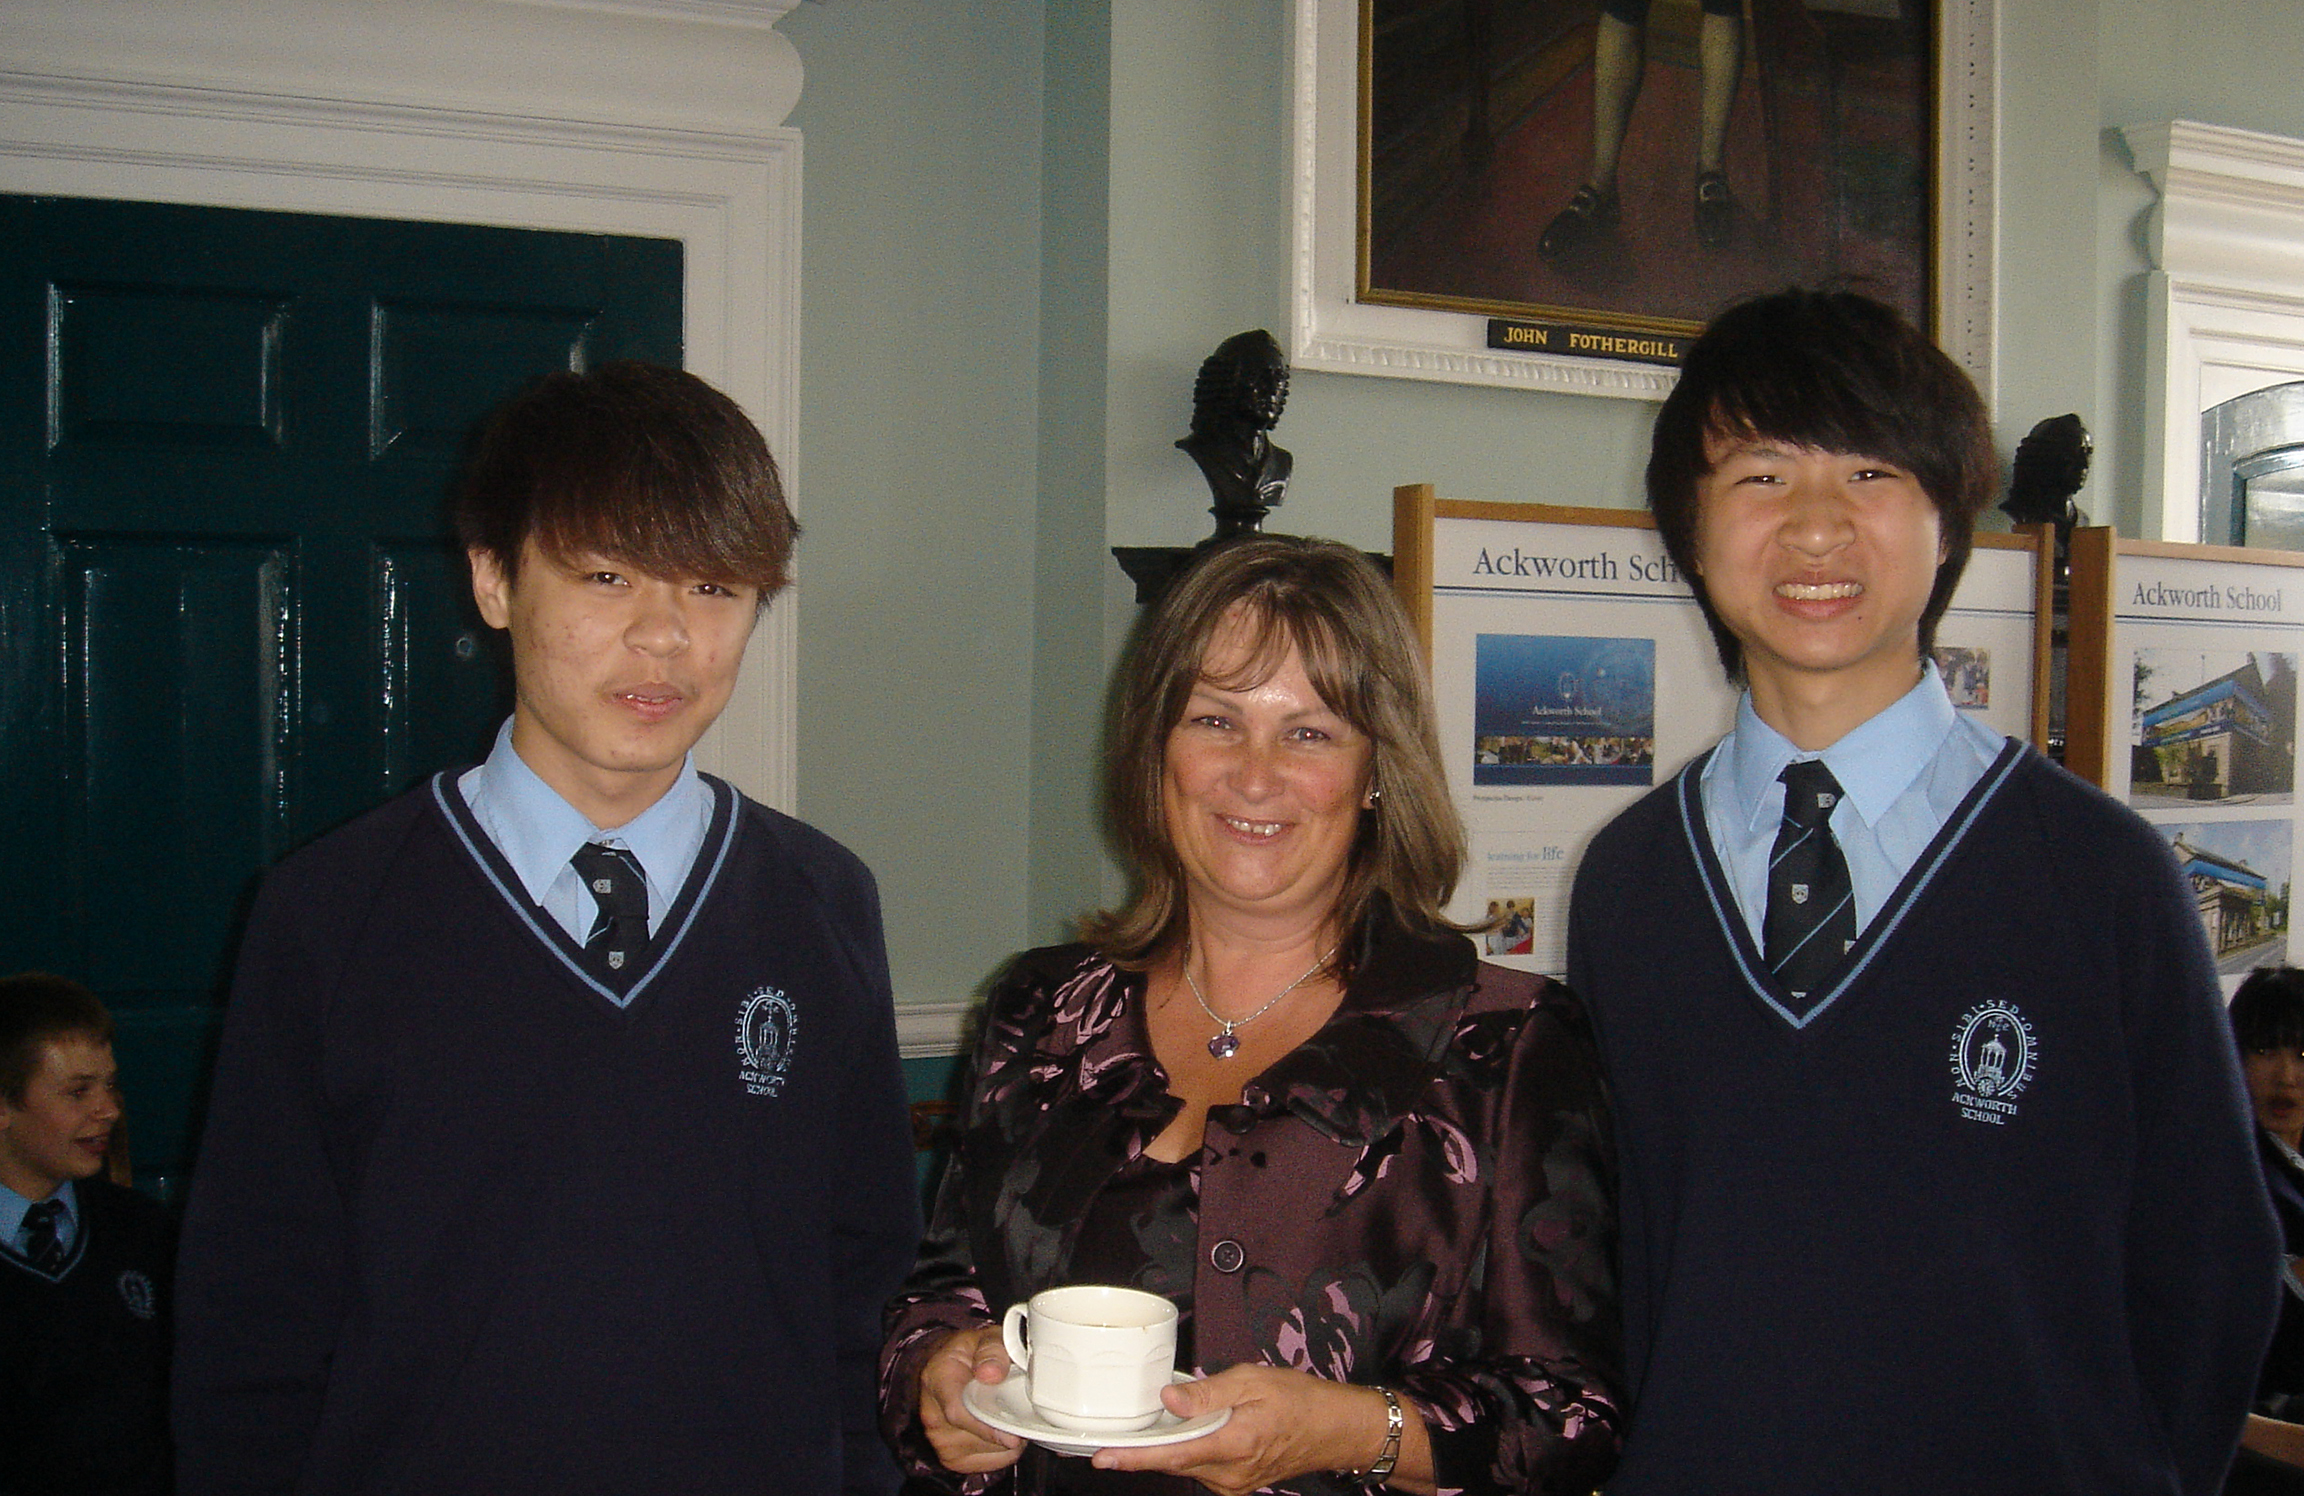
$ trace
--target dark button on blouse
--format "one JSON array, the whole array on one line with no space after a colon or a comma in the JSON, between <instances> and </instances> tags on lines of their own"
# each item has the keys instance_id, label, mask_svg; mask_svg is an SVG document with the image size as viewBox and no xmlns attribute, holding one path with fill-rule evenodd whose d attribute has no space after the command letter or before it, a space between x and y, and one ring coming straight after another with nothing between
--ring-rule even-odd
<instances>
[{"instance_id":1,"label":"dark button on blouse","mask_svg":"<svg viewBox=\"0 0 2304 1496\"><path fill-rule=\"evenodd\" d=\"M1217 1241L1210 1249L1210 1263L1217 1271L1226 1274L1236 1274L1244 1266L1245 1252L1240 1243L1231 1239Z\"/></svg>"}]
</instances>

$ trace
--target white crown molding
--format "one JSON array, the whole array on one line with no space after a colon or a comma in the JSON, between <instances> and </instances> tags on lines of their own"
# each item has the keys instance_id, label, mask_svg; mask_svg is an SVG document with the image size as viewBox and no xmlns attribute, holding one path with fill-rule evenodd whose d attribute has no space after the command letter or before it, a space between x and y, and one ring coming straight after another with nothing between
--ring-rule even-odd
<instances>
[{"instance_id":1,"label":"white crown molding","mask_svg":"<svg viewBox=\"0 0 2304 1496\"><path fill-rule=\"evenodd\" d=\"M2239 394L2304 377L2304 140L2179 120L2127 126L2120 131L2137 168L2158 190L2145 241L2153 270L2147 278L2146 482L2143 531L2149 537L2185 541L2216 539L2202 534L2201 413Z\"/></svg>"},{"instance_id":2,"label":"white crown molding","mask_svg":"<svg viewBox=\"0 0 2304 1496\"><path fill-rule=\"evenodd\" d=\"M79 0L10 0L11 49L0 83L0 191L645 236L681 240L685 259L684 362L733 396L755 417L779 456L797 505L801 140L781 123L800 87L798 60L784 41L730 48L727 27L661 26L649 32L682 67L611 101L585 94L584 114L535 107L537 88L603 68L644 75L628 55L600 55L630 30L629 20L566 25L525 0L398 0L389 8L326 0L173 0L161 6L89 6ZM772 805L794 805L797 598L773 604L748 650L743 687L699 750L699 762ZM425 15L467 22L452 58L437 42L363 56L340 91L317 88L328 46L343 44L316 15L347 26ZM551 66L530 63L538 23L551 27ZM693 86L713 104L684 117L673 95ZM119 31L132 8L134 36Z\"/></svg>"},{"instance_id":3,"label":"white crown molding","mask_svg":"<svg viewBox=\"0 0 2304 1496\"><path fill-rule=\"evenodd\" d=\"M950 1058L967 1053L968 1029L979 1004L972 1000L933 1000L920 1002L899 1002L895 1009L900 1057L906 1060Z\"/></svg>"},{"instance_id":4,"label":"white crown molding","mask_svg":"<svg viewBox=\"0 0 2304 1496\"><path fill-rule=\"evenodd\" d=\"M781 126L800 95L804 75L796 50L771 24L789 8L788 0L679 6L624 0L210 0L91 4L84 0L7 0L7 67L20 73L221 90L312 101L369 102L441 110L632 126L653 124L743 134Z\"/></svg>"},{"instance_id":5,"label":"white crown molding","mask_svg":"<svg viewBox=\"0 0 2304 1496\"><path fill-rule=\"evenodd\" d=\"M2232 191L2253 196L2269 186L2304 192L2304 140L2194 121L2178 120L2121 127L2138 169L2163 188L2171 171L2203 180L2224 178Z\"/></svg>"},{"instance_id":6,"label":"white crown molding","mask_svg":"<svg viewBox=\"0 0 2304 1496\"><path fill-rule=\"evenodd\" d=\"M795 7L800 0L511 0L516 3L540 7L759 28L771 28Z\"/></svg>"},{"instance_id":7,"label":"white crown molding","mask_svg":"<svg viewBox=\"0 0 2304 1496\"><path fill-rule=\"evenodd\" d=\"M1676 372L1658 366L1504 352L1487 348L1485 316L1358 303L1355 295L1358 104L1358 0L1293 0L1290 213L1292 235L1290 356L1293 367L1658 400L1670 390ZM1997 10L2000 0L1945 0L1940 9L1938 236L1936 250L1938 341L1990 398L1994 395L1997 255Z\"/></svg>"},{"instance_id":8,"label":"white crown molding","mask_svg":"<svg viewBox=\"0 0 2304 1496\"><path fill-rule=\"evenodd\" d=\"M2284 296L2304 286L2304 141L2187 121L2173 121L2121 130L2137 166L2161 194L2150 225L2148 249L2155 267L2182 281L2231 289L2249 287Z\"/></svg>"},{"instance_id":9,"label":"white crown molding","mask_svg":"<svg viewBox=\"0 0 2304 1496\"><path fill-rule=\"evenodd\" d=\"M481 111L358 100L300 97L178 83L34 74L0 69L0 102L89 111L91 115L143 115L174 122L211 121L232 128L255 126L371 133L394 142L430 139L560 151L598 151L736 161L757 157L767 136ZM84 140L0 140L0 148L97 159L116 150L100 125ZM226 164L330 170L339 162L266 161L261 153L229 152L216 158ZM429 164L411 169L414 180L438 174ZM505 181L525 180L516 172Z\"/></svg>"}]
</instances>

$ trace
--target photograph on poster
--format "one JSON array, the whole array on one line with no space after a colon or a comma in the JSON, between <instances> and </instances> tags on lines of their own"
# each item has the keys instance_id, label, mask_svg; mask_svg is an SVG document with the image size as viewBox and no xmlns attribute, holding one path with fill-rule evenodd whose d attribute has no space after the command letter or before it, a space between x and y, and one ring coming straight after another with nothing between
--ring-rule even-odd
<instances>
[{"instance_id":1,"label":"photograph on poster","mask_svg":"<svg viewBox=\"0 0 2304 1496\"><path fill-rule=\"evenodd\" d=\"M1488 955L1529 955L1532 949L1535 907L1532 898L1488 899L1487 917L1499 922L1482 935L1483 951Z\"/></svg>"},{"instance_id":2,"label":"photograph on poster","mask_svg":"<svg viewBox=\"0 0 2304 1496\"><path fill-rule=\"evenodd\" d=\"M1468 921L1487 915L1504 920L1499 929L1479 936L1484 955L1507 965L1558 975L1564 971L1568 905L1573 871L1581 845L1536 830L1512 832L1474 832L1469 839L1470 860L1450 912Z\"/></svg>"},{"instance_id":3,"label":"photograph on poster","mask_svg":"<svg viewBox=\"0 0 2304 1496\"><path fill-rule=\"evenodd\" d=\"M1474 785L1645 785L1654 782L1655 641L1649 638L1590 638L1577 636L1480 634L1475 642Z\"/></svg>"},{"instance_id":4,"label":"photograph on poster","mask_svg":"<svg viewBox=\"0 0 2304 1496\"><path fill-rule=\"evenodd\" d=\"M1941 645L1933 649L1932 654L1953 705L1957 708L1981 711L1991 706L1991 652L1985 648Z\"/></svg>"},{"instance_id":5,"label":"photograph on poster","mask_svg":"<svg viewBox=\"0 0 2304 1496\"><path fill-rule=\"evenodd\" d=\"M2221 975L2243 975L2257 965L2286 965L2293 829L2289 821L2252 819L2155 823L2170 844L2193 895Z\"/></svg>"},{"instance_id":6,"label":"photograph on poster","mask_svg":"<svg viewBox=\"0 0 2304 1496\"><path fill-rule=\"evenodd\" d=\"M2177 801L2240 804L2284 804L2293 802L2298 660L2294 653L2171 648L2139 648L2133 652L2131 673L2130 803L2142 807Z\"/></svg>"}]
</instances>

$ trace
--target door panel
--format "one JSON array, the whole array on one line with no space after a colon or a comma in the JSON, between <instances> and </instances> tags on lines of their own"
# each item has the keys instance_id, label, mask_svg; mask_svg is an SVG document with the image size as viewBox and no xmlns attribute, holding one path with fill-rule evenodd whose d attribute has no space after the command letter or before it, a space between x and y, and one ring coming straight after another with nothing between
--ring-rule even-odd
<instances>
[{"instance_id":1,"label":"door panel","mask_svg":"<svg viewBox=\"0 0 2304 1496\"><path fill-rule=\"evenodd\" d=\"M440 305L379 305L372 323L378 378L371 446L372 455L383 458L395 448L453 462L466 435L498 397L492 392L516 387L540 369L581 367L590 318L586 311ZM461 373L454 381L441 376L452 367Z\"/></svg>"},{"instance_id":2,"label":"door panel","mask_svg":"<svg viewBox=\"0 0 2304 1496\"><path fill-rule=\"evenodd\" d=\"M83 933L86 951L77 977L101 991L164 990L178 982L183 951L221 951L229 937L233 903L250 870L270 864L284 850L289 670L289 556L281 546L259 543L182 545L131 538L64 543L66 686L71 737L65 774L78 786L77 822L61 842L78 896L64 913ZM101 929L119 933L124 920L135 938L95 938Z\"/></svg>"},{"instance_id":3,"label":"door panel","mask_svg":"<svg viewBox=\"0 0 2304 1496\"><path fill-rule=\"evenodd\" d=\"M475 760L508 705L502 648L472 612L462 561L445 531L446 494L474 421L536 374L627 356L679 363L681 246L669 242L136 204L0 197L0 774L0 970L49 969L90 983L114 1009L140 1173L177 1177L191 1158L199 1093L234 937L256 874L290 849L443 766Z\"/></svg>"},{"instance_id":4,"label":"door panel","mask_svg":"<svg viewBox=\"0 0 2304 1496\"><path fill-rule=\"evenodd\" d=\"M288 303L280 297L256 293L225 293L170 286L101 286L65 282L51 287L49 340L57 361L52 442L58 448L178 446L279 447L279 352Z\"/></svg>"}]
</instances>

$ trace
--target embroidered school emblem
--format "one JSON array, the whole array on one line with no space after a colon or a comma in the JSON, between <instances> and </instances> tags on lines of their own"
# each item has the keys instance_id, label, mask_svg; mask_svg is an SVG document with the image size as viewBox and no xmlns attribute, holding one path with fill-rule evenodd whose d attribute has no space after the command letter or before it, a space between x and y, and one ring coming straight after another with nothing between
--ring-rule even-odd
<instances>
[{"instance_id":1,"label":"embroidered school emblem","mask_svg":"<svg viewBox=\"0 0 2304 1496\"><path fill-rule=\"evenodd\" d=\"M143 1271L131 1268L123 1271L118 1277L116 1285L123 1304L130 1313L139 1319L152 1320L157 1312L157 1296L153 1280Z\"/></svg>"},{"instance_id":2,"label":"embroidered school emblem","mask_svg":"<svg viewBox=\"0 0 2304 1496\"><path fill-rule=\"evenodd\" d=\"M736 1040L740 1077L750 1094L774 1097L781 1093L793 1055L798 1027L797 1006L779 989L764 987L753 990L740 1009Z\"/></svg>"},{"instance_id":3,"label":"embroidered school emblem","mask_svg":"<svg viewBox=\"0 0 2304 1496\"><path fill-rule=\"evenodd\" d=\"M2005 1125L2019 1114L2017 1098L2033 1080L2037 1062L2036 1041L2031 1023L2013 1003L1990 1001L1977 1004L1965 1013L1954 1030L1950 1061L1955 1086L1952 1099L1963 1118L1992 1125Z\"/></svg>"},{"instance_id":4,"label":"embroidered school emblem","mask_svg":"<svg viewBox=\"0 0 2304 1496\"><path fill-rule=\"evenodd\" d=\"M1809 898L1809 885L1802 883L1794 883L1789 885L1790 897L1795 904L1804 904Z\"/></svg>"}]
</instances>

